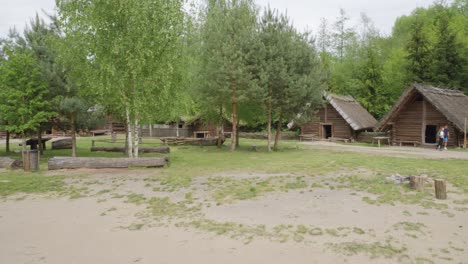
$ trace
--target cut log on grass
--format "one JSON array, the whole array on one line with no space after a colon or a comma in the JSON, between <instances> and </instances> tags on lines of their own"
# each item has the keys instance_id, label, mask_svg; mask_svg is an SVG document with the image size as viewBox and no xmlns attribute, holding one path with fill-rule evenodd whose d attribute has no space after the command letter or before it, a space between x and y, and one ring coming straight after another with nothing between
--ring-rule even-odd
<instances>
[{"instance_id":1,"label":"cut log on grass","mask_svg":"<svg viewBox=\"0 0 468 264\"><path fill-rule=\"evenodd\" d=\"M170 152L170 148L166 146L164 147L156 147L150 148L152 147L147 147L139 148L139 152L140 154L145 153L168 153ZM107 152L120 152L124 153L125 151L125 147L99 147L93 146L95 147L91 147L91 152L100 152L98 151Z\"/></svg>"},{"instance_id":2,"label":"cut log on grass","mask_svg":"<svg viewBox=\"0 0 468 264\"><path fill-rule=\"evenodd\" d=\"M415 190L420 191L424 189L424 184L426 180L426 177L420 176L410 176L410 185L411 189Z\"/></svg>"},{"instance_id":3,"label":"cut log on grass","mask_svg":"<svg viewBox=\"0 0 468 264\"><path fill-rule=\"evenodd\" d=\"M162 167L166 165L169 161L169 157L155 158L157 157L151 158L84 158L62 157L55 157L48 160L48 170L67 169L90 168L98 169L101 168L118 168L141 167Z\"/></svg>"},{"instance_id":4,"label":"cut log on grass","mask_svg":"<svg viewBox=\"0 0 468 264\"><path fill-rule=\"evenodd\" d=\"M435 194L437 199L441 199L443 200L447 199L446 185L446 181L441 179L436 179L435 181L434 179L435 185Z\"/></svg>"},{"instance_id":5,"label":"cut log on grass","mask_svg":"<svg viewBox=\"0 0 468 264\"><path fill-rule=\"evenodd\" d=\"M22 168L22 161L18 160L15 160L8 157L0 157L0 168L15 169L17 169Z\"/></svg>"},{"instance_id":6,"label":"cut log on grass","mask_svg":"<svg viewBox=\"0 0 468 264\"><path fill-rule=\"evenodd\" d=\"M62 138L64 139L59 139L51 142L52 145L52 149L72 149L72 138Z\"/></svg>"}]
</instances>

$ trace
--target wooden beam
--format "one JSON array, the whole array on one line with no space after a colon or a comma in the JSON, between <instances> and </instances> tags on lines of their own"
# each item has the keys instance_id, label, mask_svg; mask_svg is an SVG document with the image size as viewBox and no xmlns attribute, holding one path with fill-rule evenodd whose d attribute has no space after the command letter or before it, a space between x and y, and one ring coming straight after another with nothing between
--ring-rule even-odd
<instances>
[{"instance_id":1,"label":"wooden beam","mask_svg":"<svg viewBox=\"0 0 468 264\"><path fill-rule=\"evenodd\" d=\"M425 98L423 98L422 105L422 117L421 134L421 144L425 144L426 143L425 141L426 123L427 114L426 113L426 102Z\"/></svg>"},{"instance_id":2,"label":"wooden beam","mask_svg":"<svg viewBox=\"0 0 468 264\"><path fill-rule=\"evenodd\" d=\"M142 153L168 153L170 152L170 148L166 146L162 147L145 147L139 148L138 152L141 154ZM98 151L107 152L120 152L124 153L125 151L125 147L99 147L93 146L95 147L91 147L91 152L100 152Z\"/></svg>"}]
</instances>

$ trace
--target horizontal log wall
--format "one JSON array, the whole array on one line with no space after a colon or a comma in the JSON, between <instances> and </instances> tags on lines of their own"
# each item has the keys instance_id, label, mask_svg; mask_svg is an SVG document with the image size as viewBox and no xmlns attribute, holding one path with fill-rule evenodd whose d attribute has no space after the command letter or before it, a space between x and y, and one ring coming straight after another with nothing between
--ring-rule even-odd
<instances>
[{"instance_id":1,"label":"horizontal log wall","mask_svg":"<svg viewBox=\"0 0 468 264\"><path fill-rule=\"evenodd\" d=\"M426 125L435 125L439 128L441 126L448 124L449 132L449 138L448 145L452 146L457 145L458 145L457 138L457 134L456 130L449 122L443 114L441 113L433 106L428 102L426 102Z\"/></svg>"},{"instance_id":2,"label":"horizontal log wall","mask_svg":"<svg viewBox=\"0 0 468 264\"><path fill-rule=\"evenodd\" d=\"M399 114L395 121L394 125L393 136L394 136L393 140L397 143L400 141L414 141L421 142L421 137L422 115L422 101L413 101L413 102L405 106Z\"/></svg>"},{"instance_id":3,"label":"horizontal log wall","mask_svg":"<svg viewBox=\"0 0 468 264\"><path fill-rule=\"evenodd\" d=\"M322 136L322 132L320 131L321 127L321 123L333 124L333 137L340 138L347 138L347 139L351 138L353 134L352 129L349 125L333 107L328 103L325 110L325 107L319 110L315 117L316 117L316 121L305 123L301 128L301 134L314 134Z\"/></svg>"},{"instance_id":4,"label":"horizontal log wall","mask_svg":"<svg viewBox=\"0 0 468 264\"><path fill-rule=\"evenodd\" d=\"M425 145L425 132L426 126L431 125L437 126L437 131L447 123L449 126L449 136L450 134L448 145L453 146L458 146L459 132L450 123L443 114L438 111L435 107L421 97L421 95L415 95L415 97L404 106L396 118L394 122L392 133L393 133L393 142L397 144L401 141L415 141ZM415 100L418 98L419 96L419 100Z\"/></svg>"}]
</instances>

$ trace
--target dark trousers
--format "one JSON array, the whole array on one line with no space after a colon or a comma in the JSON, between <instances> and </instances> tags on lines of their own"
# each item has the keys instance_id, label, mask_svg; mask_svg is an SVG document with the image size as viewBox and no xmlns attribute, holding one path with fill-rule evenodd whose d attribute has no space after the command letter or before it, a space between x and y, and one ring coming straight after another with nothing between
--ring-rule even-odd
<instances>
[{"instance_id":1,"label":"dark trousers","mask_svg":"<svg viewBox=\"0 0 468 264\"><path fill-rule=\"evenodd\" d=\"M439 138L438 145L437 144L437 149L442 149L444 141L443 138Z\"/></svg>"}]
</instances>

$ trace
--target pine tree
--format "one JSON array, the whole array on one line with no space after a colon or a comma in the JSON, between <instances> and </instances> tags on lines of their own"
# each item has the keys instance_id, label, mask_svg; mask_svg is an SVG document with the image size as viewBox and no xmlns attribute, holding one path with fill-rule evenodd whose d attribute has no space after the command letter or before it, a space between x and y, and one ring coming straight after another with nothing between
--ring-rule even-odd
<instances>
[{"instance_id":1,"label":"pine tree","mask_svg":"<svg viewBox=\"0 0 468 264\"><path fill-rule=\"evenodd\" d=\"M412 28L411 36L410 40L406 46L406 49L408 53L407 59L408 61L407 71L411 82L417 82L422 83L430 81L431 56L429 40L424 31L424 25L423 20L416 18Z\"/></svg>"}]
</instances>

